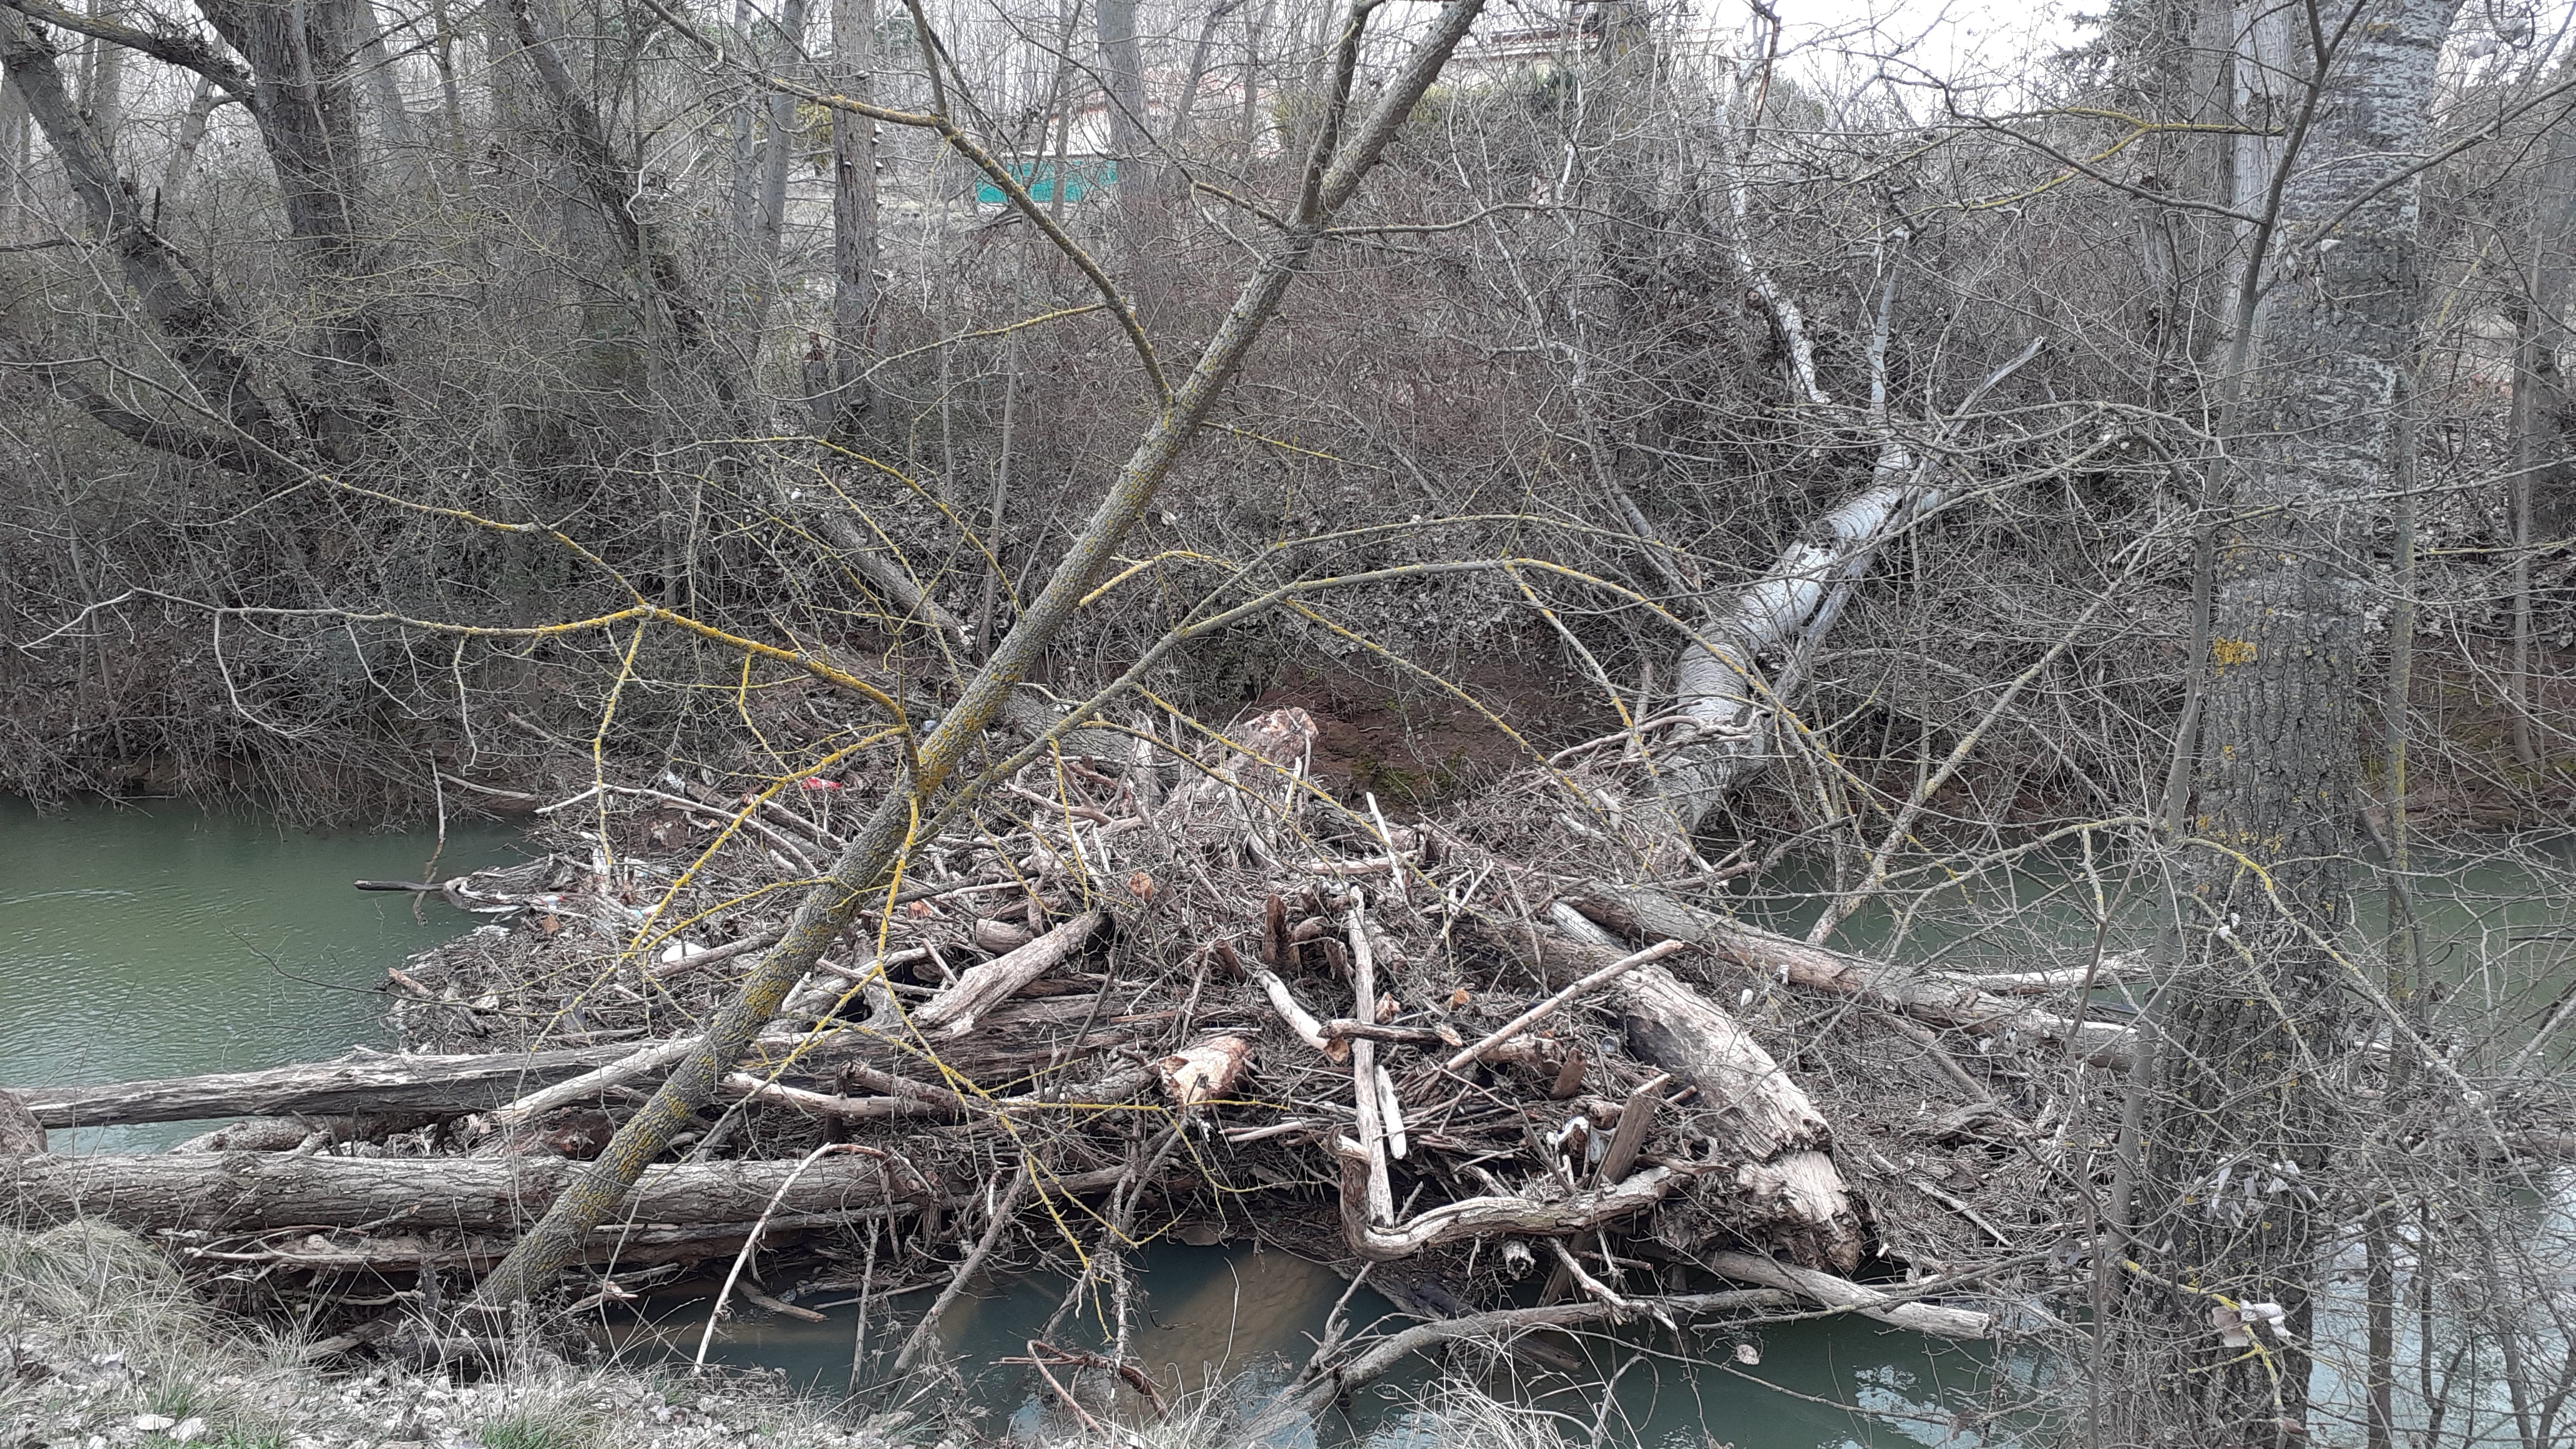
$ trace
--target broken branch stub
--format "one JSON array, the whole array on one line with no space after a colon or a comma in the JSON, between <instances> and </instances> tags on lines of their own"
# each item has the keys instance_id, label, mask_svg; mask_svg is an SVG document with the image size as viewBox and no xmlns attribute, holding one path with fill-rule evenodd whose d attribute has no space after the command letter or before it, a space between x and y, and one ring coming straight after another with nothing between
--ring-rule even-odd
<instances>
[{"instance_id":1,"label":"broken branch stub","mask_svg":"<svg viewBox=\"0 0 2576 1449\"><path fill-rule=\"evenodd\" d=\"M924 1033L954 1038L970 1030L981 1014L1015 994L1074 955L1106 919L1104 911L1088 911L1005 954L969 969L912 1014L913 1023Z\"/></svg>"},{"instance_id":2,"label":"broken branch stub","mask_svg":"<svg viewBox=\"0 0 2576 1449\"><path fill-rule=\"evenodd\" d=\"M1215 1036L1185 1050L1163 1058L1154 1065L1166 1091L1176 1105L1185 1109L1229 1094L1248 1066L1252 1050L1251 1044L1242 1037L1230 1034Z\"/></svg>"},{"instance_id":3,"label":"broken branch stub","mask_svg":"<svg viewBox=\"0 0 2576 1449\"><path fill-rule=\"evenodd\" d=\"M1656 963L1631 968L1609 989L1634 1056L1700 1087L1702 1100L1718 1109L1695 1114L1691 1125L1709 1137L1712 1160L1732 1166L1735 1188L1727 1203L1736 1229L1799 1263L1851 1272L1861 1261L1868 1245L1850 1189L1828 1154L1831 1130L1809 1095L1731 1015ZM1551 980L1580 980L1618 960L1619 952L1551 930L1496 929L1476 932L1491 947L1519 957Z\"/></svg>"}]
</instances>

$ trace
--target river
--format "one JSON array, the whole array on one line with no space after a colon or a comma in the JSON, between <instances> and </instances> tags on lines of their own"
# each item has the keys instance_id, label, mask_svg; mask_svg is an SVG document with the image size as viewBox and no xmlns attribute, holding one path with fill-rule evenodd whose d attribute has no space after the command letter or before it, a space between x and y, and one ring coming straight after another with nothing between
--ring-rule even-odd
<instances>
[{"instance_id":1,"label":"river","mask_svg":"<svg viewBox=\"0 0 2576 1449\"><path fill-rule=\"evenodd\" d=\"M257 817L204 814L178 804L80 806L52 816L0 799L0 1083L71 1084L277 1065L383 1042L380 987L387 964L477 924L436 899L352 891L355 878L421 878L435 844L426 834L308 834ZM1759 1362L1737 1362L1732 1338L1715 1334L1696 1349L1719 1366L1680 1363L1654 1332L1592 1342L1596 1371L1519 1389L1600 1443L1778 1449L1972 1449L2011 1441L1958 1427L1981 1418L1992 1391L2031 1372L2030 1365L1848 1319L1764 1328L1750 1340ZM1236 1374L1239 1394L1306 1353L1344 1285L1326 1269L1278 1253L1164 1242L1140 1255L1149 1315L1134 1344L1138 1358L1187 1390ZM2565 906L2498 867L2462 872L2436 923L2449 977L2469 983L2507 968L2527 986L2536 961L2508 959L2531 950L2565 951L2557 932L2532 941L2538 923L2567 919ZM1038 1277L987 1284L941 1324L941 1339L973 1366L974 1405L993 1434L1029 1424L1034 1408L1025 1371L1000 1369L1053 1310L1063 1285ZM857 1327L847 1292L814 1291L828 1321L813 1325L751 1310L723 1322L711 1357L731 1364L768 1366L825 1395L846 1390ZM1325 1437L1387 1449L1437 1442L1402 1406L1421 1380L1394 1378L1367 1392ZM611 1338L635 1352L687 1354L705 1318L707 1298L685 1291L651 1301L643 1321L614 1325ZM153 1151L204 1129L204 1123L60 1133L57 1151ZM435 874L517 859L513 834L499 827L450 827ZM1983 888L1993 914L2067 892L2082 872L2051 871ZM2080 909L2036 913L2059 949L2091 932ZM927 1293L868 1324L879 1345L903 1332ZM1923 929L1909 948L1944 950L1967 933ZM1897 926L1885 916L1855 920L1854 934L1885 941ZM1348 1310L1362 1324L1388 1307L1363 1291ZM1794 915L1799 902L1746 906Z\"/></svg>"}]
</instances>

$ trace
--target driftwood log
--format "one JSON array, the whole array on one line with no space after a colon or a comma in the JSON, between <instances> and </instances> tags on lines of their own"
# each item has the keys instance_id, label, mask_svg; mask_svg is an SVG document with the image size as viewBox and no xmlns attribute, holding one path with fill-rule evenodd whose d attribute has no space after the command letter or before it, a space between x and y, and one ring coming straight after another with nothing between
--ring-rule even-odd
<instances>
[{"instance_id":1,"label":"driftwood log","mask_svg":"<svg viewBox=\"0 0 2576 1449\"><path fill-rule=\"evenodd\" d=\"M1631 1051L1640 1059L1700 1087L1702 1099L1723 1109L1703 1117L1703 1128L1714 1136L1713 1160L1729 1165L1747 1230L1757 1231L1774 1250L1805 1266L1851 1272L1865 1257L1867 1237L1847 1184L1828 1154L1831 1129L1807 1093L1730 1014L1657 963L1634 966L1604 990L1619 1011ZM1536 965L1550 981L1576 981L1601 971L1624 953L1599 939L1577 939L1564 931L1503 929L1481 932L1488 944L1526 959L1536 949Z\"/></svg>"},{"instance_id":2,"label":"driftwood log","mask_svg":"<svg viewBox=\"0 0 2576 1449\"><path fill-rule=\"evenodd\" d=\"M185 1228L212 1233L258 1232L285 1227L369 1227L379 1232L509 1234L532 1222L589 1164L552 1157L458 1158L360 1158L247 1152L222 1154L33 1156L0 1159L0 1192L24 1215L51 1220L96 1216L137 1231ZM730 1160L662 1165L649 1171L624 1201L614 1221L628 1226L667 1227L749 1224L776 1200L776 1214L789 1218L889 1210L901 1203L919 1204L918 1181L905 1168L854 1156L817 1162L788 1184L795 1162ZM1069 1174L1060 1181L1078 1191L1082 1180Z\"/></svg>"},{"instance_id":3,"label":"driftwood log","mask_svg":"<svg viewBox=\"0 0 2576 1449\"><path fill-rule=\"evenodd\" d=\"M220 1263L252 1262L320 1272L451 1270L486 1272L503 1258L514 1238L585 1165L551 1157L376 1159L229 1152L225 1154L0 1158L0 1187L28 1220L96 1218L139 1232L175 1233L187 1257ZM774 1248L818 1229L916 1213L927 1207L956 1212L981 1203L980 1194L932 1198L909 1171L867 1160L822 1161L797 1174L795 1162L740 1160L671 1165L650 1172L628 1198L619 1217L594 1233L582 1260L630 1269L697 1261L736 1252L768 1213L762 1241ZM1106 1191L1127 1176L1124 1167L1051 1178L1051 1189L1074 1196Z\"/></svg>"},{"instance_id":4,"label":"driftwood log","mask_svg":"<svg viewBox=\"0 0 2576 1449\"><path fill-rule=\"evenodd\" d=\"M998 957L970 968L911 1015L915 1026L924 1033L951 1039L969 1032L981 1016L1075 954L1107 918L1096 909L1083 914Z\"/></svg>"},{"instance_id":5,"label":"driftwood log","mask_svg":"<svg viewBox=\"0 0 2576 1449\"><path fill-rule=\"evenodd\" d=\"M631 1056L636 1044L624 1043L529 1053L437 1055L358 1054L332 1061L268 1069L92 1086L11 1088L39 1124L49 1129L201 1120L242 1116L327 1116L363 1113L464 1113L500 1106L534 1090Z\"/></svg>"}]
</instances>

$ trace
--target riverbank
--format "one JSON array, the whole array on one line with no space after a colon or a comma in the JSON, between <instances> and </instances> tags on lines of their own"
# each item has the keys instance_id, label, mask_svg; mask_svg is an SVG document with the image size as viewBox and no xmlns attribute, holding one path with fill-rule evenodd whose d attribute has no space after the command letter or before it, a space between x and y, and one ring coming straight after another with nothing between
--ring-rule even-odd
<instances>
[{"instance_id":1,"label":"riverbank","mask_svg":"<svg viewBox=\"0 0 2576 1449\"><path fill-rule=\"evenodd\" d=\"M768 1449L884 1449L925 1440L899 1422L853 1424L756 1376L686 1379L636 1364L581 1364L525 1339L497 1364L475 1366L470 1378L378 1364L340 1373L307 1361L315 1342L286 1323L255 1324L213 1311L155 1247L109 1226L79 1220L37 1232L0 1229L0 1419L10 1446L100 1449L104 1445L196 1443L220 1449L513 1449L682 1449L756 1442Z\"/></svg>"}]
</instances>

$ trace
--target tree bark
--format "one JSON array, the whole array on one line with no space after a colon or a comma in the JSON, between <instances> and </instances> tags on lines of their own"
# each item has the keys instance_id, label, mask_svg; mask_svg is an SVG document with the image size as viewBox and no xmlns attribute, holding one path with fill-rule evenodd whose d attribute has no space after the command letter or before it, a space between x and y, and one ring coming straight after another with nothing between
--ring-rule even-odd
<instances>
[{"instance_id":1,"label":"tree bark","mask_svg":"<svg viewBox=\"0 0 2576 1449\"><path fill-rule=\"evenodd\" d=\"M296 1116L418 1112L466 1113L501 1106L535 1089L570 1079L634 1054L638 1044L621 1043L544 1052L455 1055L369 1055L260 1070L80 1087L12 1089L43 1126L60 1129L255 1116Z\"/></svg>"},{"instance_id":2,"label":"tree bark","mask_svg":"<svg viewBox=\"0 0 2576 1449\"><path fill-rule=\"evenodd\" d=\"M2313 1288L2343 1121L2355 1026L2349 967L2332 948L2346 926L2365 606L2377 593L2365 577L2373 508L2397 476L2398 414L2419 320L2418 181L2405 170L2430 150L2439 53L2455 10L2452 0L2372 0L2328 41L2338 53L2304 58L2322 85L2305 145L2279 191L2283 246L2255 314L2233 520L2222 532L2215 573L2197 802L2191 820L2200 934L2191 960L2168 987L2164 1037L2142 1100L2143 1174L2135 1190L2130 1259L2104 1323L2111 1418L2124 1444L2269 1445L2305 1438Z\"/></svg>"},{"instance_id":3,"label":"tree bark","mask_svg":"<svg viewBox=\"0 0 2576 1449\"><path fill-rule=\"evenodd\" d=\"M832 331L828 376L817 394L813 427L828 437L847 438L866 422L873 393L866 378L871 352L870 338L877 297L875 272L879 260L876 120L837 109L830 114L834 213ZM833 67L830 85L840 94L862 102L874 101L874 0L831 0Z\"/></svg>"}]
</instances>

